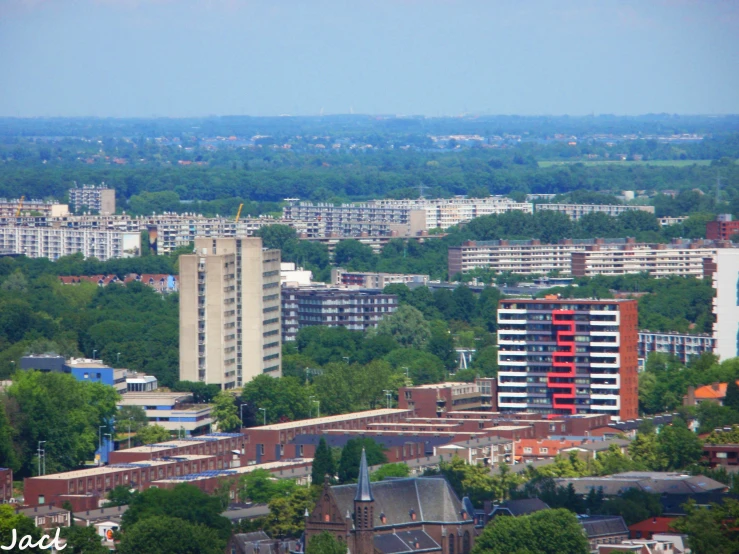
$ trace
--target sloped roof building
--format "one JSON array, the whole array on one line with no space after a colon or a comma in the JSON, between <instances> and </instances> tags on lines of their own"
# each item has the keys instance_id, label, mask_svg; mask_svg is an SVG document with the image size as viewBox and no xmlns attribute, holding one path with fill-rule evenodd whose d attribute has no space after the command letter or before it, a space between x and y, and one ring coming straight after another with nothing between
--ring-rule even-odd
<instances>
[{"instance_id":1,"label":"sloped roof building","mask_svg":"<svg viewBox=\"0 0 739 554\"><path fill-rule=\"evenodd\" d=\"M408 552L423 552L447 554L469 554L474 544L475 526L475 514L469 512L445 479L438 477L427 477L392 479L370 483L366 457L363 451L360 467L358 484L330 486L327 482L313 511L307 515L305 539L308 545L312 537L323 532L329 532L347 545L351 554L398 554Z\"/></svg>"}]
</instances>

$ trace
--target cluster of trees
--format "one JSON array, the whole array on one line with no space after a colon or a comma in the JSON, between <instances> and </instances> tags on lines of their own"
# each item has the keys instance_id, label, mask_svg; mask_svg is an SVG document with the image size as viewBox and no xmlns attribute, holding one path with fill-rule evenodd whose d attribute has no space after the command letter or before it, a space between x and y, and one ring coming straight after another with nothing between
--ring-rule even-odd
<instances>
[{"instance_id":1,"label":"cluster of trees","mask_svg":"<svg viewBox=\"0 0 739 554\"><path fill-rule=\"evenodd\" d=\"M67 357L76 356L96 357L111 365L127 367L155 375L164 386L171 385L177 380L179 334L178 294L161 295L139 282L101 287L87 282L72 286L61 284L55 275L69 260L55 263L39 260L1 258L0 263L0 378L7 379L15 370L22 356L28 354L56 353Z\"/></svg>"}]
</instances>

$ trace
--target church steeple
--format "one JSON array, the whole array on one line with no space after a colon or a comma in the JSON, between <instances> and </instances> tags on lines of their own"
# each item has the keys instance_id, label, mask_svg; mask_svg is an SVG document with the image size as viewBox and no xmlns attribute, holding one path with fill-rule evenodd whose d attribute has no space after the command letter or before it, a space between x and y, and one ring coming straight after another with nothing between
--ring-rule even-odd
<instances>
[{"instance_id":1,"label":"church steeple","mask_svg":"<svg viewBox=\"0 0 739 554\"><path fill-rule=\"evenodd\" d=\"M355 502L373 502L374 500L371 489L369 472L366 457L366 450L363 448L361 456L358 479L357 491L355 497Z\"/></svg>"}]
</instances>

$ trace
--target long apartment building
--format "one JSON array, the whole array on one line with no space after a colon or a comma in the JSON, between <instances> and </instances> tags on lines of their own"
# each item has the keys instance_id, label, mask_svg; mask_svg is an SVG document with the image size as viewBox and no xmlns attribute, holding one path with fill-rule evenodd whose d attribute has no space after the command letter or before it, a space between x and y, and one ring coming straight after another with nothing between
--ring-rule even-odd
<instances>
[{"instance_id":1,"label":"long apartment building","mask_svg":"<svg viewBox=\"0 0 739 554\"><path fill-rule=\"evenodd\" d=\"M281 376L280 250L263 249L261 238L199 238L195 240L195 254L180 256L180 379L215 384L227 389L238 387L263 373L275 376Z\"/></svg>"},{"instance_id":2,"label":"long apartment building","mask_svg":"<svg viewBox=\"0 0 739 554\"><path fill-rule=\"evenodd\" d=\"M294 341L300 328L308 326L344 327L350 330L365 331L377 325L383 317L394 312L398 306L397 295L385 294L380 290L367 290L314 287L287 287L282 290L282 341Z\"/></svg>"},{"instance_id":3,"label":"long apartment building","mask_svg":"<svg viewBox=\"0 0 739 554\"><path fill-rule=\"evenodd\" d=\"M640 364L653 352L664 353L676 357L681 363L686 364L693 358L697 357L706 352L710 353L714 351L716 340L710 334L690 334L674 332L654 332L647 330L639 330L638 337L638 349Z\"/></svg>"},{"instance_id":4,"label":"long apartment building","mask_svg":"<svg viewBox=\"0 0 739 554\"><path fill-rule=\"evenodd\" d=\"M0 254L22 254L31 258L48 258L55 261L58 257L81 253L85 258L95 257L102 261L114 258L134 257L141 254L141 238L139 232L130 232L88 229L76 229L41 227L0 226Z\"/></svg>"},{"instance_id":5,"label":"long apartment building","mask_svg":"<svg viewBox=\"0 0 739 554\"><path fill-rule=\"evenodd\" d=\"M630 419L638 416L638 359L637 342L638 309L636 300L579 300L548 297L544 299L513 299L500 301L498 312L498 364L498 407L501 412L527 411L545 414L552 418L564 415L589 414L608 414L614 419Z\"/></svg>"},{"instance_id":6,"label":"long apartment building","mask_svg":"<svg viewBox=\"0 0 739 554\"><path fill-rule=\"evenodd\" d=\"M429 275L415 274L396 274L376 272L364 272L348 271L343 268L336 267L331 269L331 284L334 285L356 286L371 289L382 289L386 286L392 284L411 284L426 285L430 279Z\"/></svg>"},{"instance_id":7,"label":"long apartment building","mask_svg":"<svg viewBox=\"0 0 739 554\"><path fill-rule=\"evenodd\" d=\"M358 236L363 233L374 234L388 234L393 231L412 236L431 229L445 229L481 216L517 211L532 213L532 204L526 202L520 203L502 196L492 196L487 198L474 199L470 198L394 200L378 200L338 205L327 203L300 202L294 199L287 199L288 205L283 208L283 218L292 220L315 221L319 222L321 234L325 236L333 234L345 236Z\"/></svg>"},{"instance_id":8,"label":"long apartment building","mask_svg":"<svg viewBox=\"0 0 739 554\"><path fill-rule=\"evenodd\" d=\"M633 238L613 239L565 239L555 244L542 244L540 240L516 241L512 240L472 241L448 249L448 270L450 277L459 273L468 273L477 268L485 269L496 273L505 272L526 275L541 275L554 272L576 276L617 275L646 272L655 277L674 275L702 277L703 273L703 258L714 256L719 249L732 247L730 242L674 239L670 244L656 244L636 243Z\"/></svg>"},{"instance_id":9,"label":"long apartment building","mask_svg":"<svg viewBox=\"0 0 739 554\"><path fill-rule=\"evenodd\" d=\"M51 201L35 199L10 199L0 198L0 217L11 217L15 218L17 213L20 216L28 216L32 214L36 214L48 217L59 217L67 215L69 212L68 204L62 204Z\"/></svg>"},{"instance_id":10,"label":"long apartment building","mask_svg":"<svg viewBox=\"0 0 739 554\"><path fill-rule=\"evenodd\" d=\"M653 277L687 276L702 277L704 273L703 267L705 258L713 258L722 249L732 248L732 244L727 241L719 242L699 240L692 241L676 239L668 244L626 244L617 249L605 248L597 244L586 247L584 251L573 252L571 256L572 261L571 274L575 276L589 277L597 275L613 276L636 273L647 273Z\"/></svg>"},{"instance_id":11,"label":"long apartment building","mask_svg":"<svg viewBox=\"0 0 739 554\"><path fill-rule=\"evenodd\" d=\"M565 214L573 220L578 220L585 215L596 213L603 213L610 216L617 216L625 212L633 210L643 211L654 214L655 210L654 206L634 205L628 205L624 204L620 205L574 204L546 203L536 204L536 211L552 211Z\"/></svg>"},{"instance_id":12,"label":"long apartment building","mask_svg":"<svg viewBox=\"0 0 739 554\"><path fill-rule=\"evenodd\" d=\"M711 278L715 293L712 312L714 316L713 335L715 342L714 352L722 361L730 358L739 357L739 249L725 249L718 252L715 257L705 259L704 264L706 277Z\"/></svg>"},{"instance_id":13,"label":"long apartment building","mask_svg":"<svg viewBox=\"0 0 739 554\"><path fill-rule=\"evenodd\" d=\"M98 186L92 185L84 185L81 187L70 188L68 193L71 206L74 212L92 211L104 215L115 214L116 209L115 190L107 188L102 185Z\"/></svg>"}]
</instances>

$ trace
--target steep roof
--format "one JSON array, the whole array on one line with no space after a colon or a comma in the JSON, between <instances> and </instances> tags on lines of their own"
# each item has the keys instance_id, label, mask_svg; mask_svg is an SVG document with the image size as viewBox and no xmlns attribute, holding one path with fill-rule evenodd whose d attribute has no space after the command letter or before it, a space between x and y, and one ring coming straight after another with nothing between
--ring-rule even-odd
<instances>
[{"instance_id":1,"label":"steep roof","mask_svg":"<svg viewBox=\"0 0 739 554\"><path fill-rule=\"evenodd\" d=\"M508 500L497 506L496 505L490 515L492 516L498 512L509 512L511 515L516 516L525 515L550 508L547 504L538 498L526 498L528 499Z\"/></svg>"},{"instance_id":2,"label":"steep roof","mask_svg":"<svg viewBox=\"0 0 739 554\"><path fill-rule=\"evenodd\" d=\"M454 523L463 521L461 502L444 478L436 477L421 477L417 478L391 479L373 483L371 491L374 499L374 527L388 526L414 522L441 522ZM331 490L341 514L354 512L354 500L357 490L357 484L333 486ZM380 518L383 513L386 518L386 524L381 523ZM412 513L417 517L414 521Z\"/></svg>"},{"instance_id":3,"label":"steep roof","mask_svg":"<svg viewBox=\"0 0 739 554\"><path fill-rule=\"evenodd\" d=\"M580 523L587 535L589 539L603 536L607 536L619 534L624 534L628 535L629 530L622 516L592 516L580 519Z\"/></svg>"},{"instance_id":4,"label":"steep roof","mask_svg":"<svg viewBox=\"0 0 739 554\"><path fill-rule=\"evenodd\" d=\"M695 390L695 399L722 399L726 397L727 383L712 383L712 384L701 386ZM736 383L739 384L739 379Z\"/></svg>"},{"instance_id":5,"label":"steep roof","mask_svg":"<svg viewBox=\"0 0 739 554\"><path fill-rule=\"evenodd\" d=\"M678 518L671 517L652 517L629 526L629 530L632 532L653 533L665 533L671 531L670 524Z\"/></svg>"},{"instance_id":6,"label":"steep roof","mask_svg":"<svg viewBox=\"0 0 739 554\"><path fill-rule=\"evenodd\" d=\"M372 493L365 449L362 449L360 464L358 479L358 484L354 501L369 502L374 500Z\"/></svg>"},{"instance_id":7,"label":"steep roof","mask_svg":"<svg viewBox=\"0 0 739 554\"><path fill-rule=\"evenodd\" d=\"M391 534L379 534L374 536L373 540L375 548L384 554L397 554L415 552L441 552L441 546L430 536L425 531L420 530L416 531L404 531Z\"/></svg>"}]
</instances>

